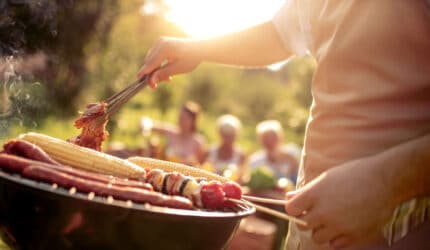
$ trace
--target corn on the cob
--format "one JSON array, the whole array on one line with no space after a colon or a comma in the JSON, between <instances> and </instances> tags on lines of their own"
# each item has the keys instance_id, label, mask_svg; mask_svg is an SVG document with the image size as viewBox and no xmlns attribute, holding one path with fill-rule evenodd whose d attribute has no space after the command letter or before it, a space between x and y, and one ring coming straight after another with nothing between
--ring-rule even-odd
<instances>
[{"instance_id":1,"label":"corn on the cob","mask_svg":"<svg viewBox=\"0 0 430 250\"><path fill-rule=\"evenodd\" d=\"M106 174L130 178L145 178L145 170L141 167L131 162L103 153L67 142L63 140L52 137L42 134L31 132L19 136L19 138L32 143L40 147L54 159L63 164L82 169Z\"/></svg>"},{"instance_id":2,"label":"corn on the cob","mask_svg":"<svg viewBox=\"0 0 430 250\"><path fill-rule=\"evenodd\" d=\"M189 176L206 178L208 181L214 180L222 182L230 181L230 179L221 176L211 172L201 169L194 167L189 166L182 164L164 161L150 158L142 157L132 157L127 160L138 165L145 168L155 168L163 170L167 172L173 172L175 171Z\"/></svg>"}]
</instances>

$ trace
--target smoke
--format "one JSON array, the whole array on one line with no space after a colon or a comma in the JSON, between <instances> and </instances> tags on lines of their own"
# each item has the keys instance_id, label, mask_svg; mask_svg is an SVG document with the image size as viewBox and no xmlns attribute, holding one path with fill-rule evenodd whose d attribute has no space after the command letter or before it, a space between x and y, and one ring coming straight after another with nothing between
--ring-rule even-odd
<instances>
[{"instance_id":1,"label":"smoke","mask_svg":"<svg viewBox=\"0 0 430 250\"><path fill-rule=\"evenodd\" d=\"M86 85L84 77L86 71L85 62L87 54L85 50L86 44L95 41L102 49L106 44L114 18L118 12L117 0L91 1L55 0L0 0L0 140L20 130L19 126L23 126L27 129L34 128L52 114L66 116L74 111L73 105Z\"/></svg>"},{"instance_id":2,"label":"smoke","mask_svg":"<svg viewBox=\"0 0 430 250\"><path fill-rule=\"evenodd\" d=\"M2 65L3 77L2 96L0 110L2 116L6 116L10 115L9 90L9 89L12 84L14 78L16 78L15 70L14 69L13 58L14 57L10 56L3 59L1 65Z\"/></svg>"},{"instance_id":3,"label":"smoke","mask_svg":"<svg viewBox=\"0 0 430 250\"><path fill-rule=\"evenodd\" d=\"M34 128L38 125L37 121L39 116L47 109L47 103L45 97L45 87L38 82L32 79L32 72L44 67L46 63L46 56L42 53L38 53L31 55L17 57L11 56L0 58L0 139L7 137L13 127L18 127Z\"/></svg>"},{"instance_id":4,"label":"smoke","mask_svg":"<svg viewBox=\"0 0 430 250\"><path fill-rule=\"evenodd\" d=\"M2 58L0 63L1 67L0 69L2 73L3 77L2 82L0 109L0 138L3 138L7 133L9 129L11 123L14 117L11 107L10 100L10 95L11 89L16 81L20 81L15 72L15 66L13 62L13 56Z\"/></svg>"},{"instance_id":5,"label":"smoke","mask_svg":"<svg viewBox=\"0 0 430 250\"><path fill-rule=\"evenodd\" d=\"M37 127L37 118L46 108L47 103L44 97L45 87L33 80L33 73L46 67L47 58L46 54L41 51L50 45L57 38L58 30L58 21L63 12L72 5L72 0L0 0L0 119L0 140L9 135L12 128L18 126L25 126L31 128Z\"/></svg>"}]
</instances>

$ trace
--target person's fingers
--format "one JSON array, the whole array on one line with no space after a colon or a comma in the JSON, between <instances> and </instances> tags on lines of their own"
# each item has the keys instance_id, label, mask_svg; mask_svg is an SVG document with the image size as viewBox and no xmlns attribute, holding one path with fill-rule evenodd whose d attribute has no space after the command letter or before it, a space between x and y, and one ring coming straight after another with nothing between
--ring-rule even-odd
<instances>
[{"instance_id":1,"label":"person's fingers","mask_svg":"<svg viewBox=\"0 0 430 250\"><path fill-rule=\"evenodd\" d=\"M150 88L155 89L157 87L159 80L157 74L156 76L156 72L154 72L149 78L148 82L150 87Z\"/></svg>"},{"instance_id":2,"label":"person's fingers","mask_svg":"<svg viewBox=\"0 0 430 250\"><path fill-rule=\"evenodd\" d=\"M147 62L152 60L149 58L153 57L153 51L155 50L155 46L154 48L151 48L147 53L142 66L141 67L138 72L137 77L139 80L143 80L141 79L148 73L146 73L148 68L148 64Z\"/></svg>"},{"instance_id":3,"label":"person's fingers","mask_svg":"<svg viewBox=\"0 0 430 250\"><path fill-rule=\"evenodd\" d=\"M308 192L304 191L302 193L299 189L298 191L294 197L287 201L285 205L285 209L287 213L293 216L298 216L302 215L305 211L307 211L312 207L313 201L311 197Z\"/></svg>"},{"instance_id":4,"label":"person's fingers","mask_svg":"<svg viewBox=\"0 0 430 250\"><path fill-rule=\"evenodd\" d=\"M157 70L153 73L150 79L150 83L152 87L153 86L155 85L159 82L165 81L169 81L173 75L188 72L195 68L196 64L196 62L190 61L174 61L169 63Z\"/></svg>"},{"instance_id":5,"label":"person's fingers","mask_svg":"<svg viewBox=\"0 0 430 250\"><path fill-rule=\"evenodd\" d=\"M328 242L336 236L335 234L336 232L332 229L323 225L317 228L312 231L312 239L315 243L319 244L323 244Z\"/></svg>"},{"instance_id":6,"label":"person's fingers","mask_svg":"<svg viewBox=\"0 0 430 250\"><path fill-rule=\"evenodd\" d=\"M314 212L311 210L307 210L303 215L299 216L299 218L307 222L307 225L305 226L297 224L297 227L301 230L311 230L319 227L323 224L321 220L320 221L320 216L319 216Z\"/></svg>"},{"instance_id":7,"label":"person's fingers","mask_svg":"<svg viewBox=\"0 0 430 250\"><path fill-rule=\"evenodd\" d=\"M184 62L175 61L166 65L158 70L154 73L159 81L165 81L169 80L170 77L176 74L183 73L186 71L185 68Z\"/></svg>"},{"instance_id":8,"label":"person's fingers","mask_svg":"<svg viewBox=\"0 0 430 250\"><path fill-rule=\"evenodd\" d=\"M168 59L168 54L166 53L167 49L164 49L163 45L157 45L152 49L149 52L145 60L143 65L140 69L138 73L138 79L141 79L140 80L146 75L150 73L160 66L162 63Z\"/></svg>"},{"instance_id":9,"label":"person's fingers","mask_svg":"<svg viewBox=\"0 0 430 250\"><path fill-rule=\"evenodd\" d=\"M330 246L334 249L344 249L352 245L352 239L349 237L342 235L337 237L336 237L332 240L330 240Z\"/></svg>"}]
</instances>

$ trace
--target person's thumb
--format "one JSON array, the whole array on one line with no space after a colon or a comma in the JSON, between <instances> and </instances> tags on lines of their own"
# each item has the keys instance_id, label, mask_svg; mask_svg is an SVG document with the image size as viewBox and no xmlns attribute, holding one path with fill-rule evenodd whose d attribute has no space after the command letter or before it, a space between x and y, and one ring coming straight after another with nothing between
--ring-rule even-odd
<instances>
[{"instance_id":1,"label":"person's thumb","mask_svg":"<svg viewBox=\"0 0 430 250\"><path fill-rule=\"evenodd\" d=\"M197 65L197 63L192 61L188 62L178 61L176 61L169 63L166 65L155 71L152 75L150 79L150 85L155 87L158 82L165 81L169 81L173 75L175 75L192 71Z\"/></svg>"},{"instance_id":2,"label":"person's thumb","mask_svg":"<svg viewBox=\"0 0 430 250\"><path fill-rule=\"evenodd\" d=\"M295 191L290 191L286 193L286 200L292 199L297 193L297 190L293 190Z\"/></svg>"},{"instance_id":3,"label":"person's thumb","mask_svg":"<svg viewBox=\"0 0 430 250\"><path fill-rule=\"evenodd\" d=\"M293 197L289 198L288 199L285 205L285 209L287 213L293 216L298 216L302 215L305 211L308 211L311 207L313 202L309 194L305 191L297 190L293 193L289 192L288 194L287 192L287 198L289 195Z\"/></svg>"}]
</instances>

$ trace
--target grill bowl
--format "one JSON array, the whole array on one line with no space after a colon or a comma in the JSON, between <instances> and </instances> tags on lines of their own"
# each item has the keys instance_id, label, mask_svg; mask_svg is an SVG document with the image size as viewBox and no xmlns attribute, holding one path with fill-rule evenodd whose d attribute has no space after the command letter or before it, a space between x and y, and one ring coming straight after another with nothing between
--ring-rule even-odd
<instances>
[{"instance_id":1,"label":"grill bowl","mask_svg":"<svg viewBox=\"0 0 430 250\"><path fill-rule=\"evenodd\" d=\"M20 176L0 171L0 236L11 248L19 249L158 249L180 250L185 249L226 249L239 225L241 219L255 212L255 208L248 206L239 207L237 212L210 212L206 211L174 209L135 203L131 204L123 201L111 200L104 197L95 197L90 199L88 194L74 193L62 188L55 188L51 185L22 178Z\"/></svg>"}]
</instances>

